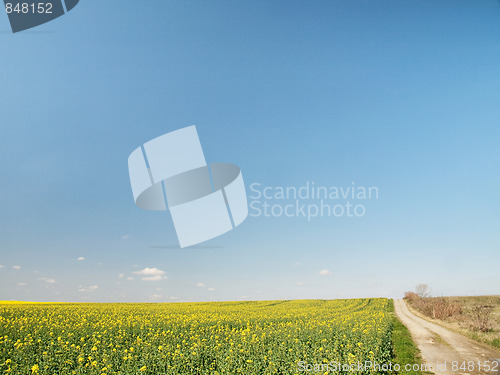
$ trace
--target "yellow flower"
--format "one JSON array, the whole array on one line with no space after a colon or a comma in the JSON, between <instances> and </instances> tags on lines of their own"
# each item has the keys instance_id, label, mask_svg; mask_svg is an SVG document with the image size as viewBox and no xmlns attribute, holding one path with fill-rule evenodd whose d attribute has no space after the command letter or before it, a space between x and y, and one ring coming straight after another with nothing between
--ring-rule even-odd
<instances>
[{"instance_id":1,"label":"yellow flower","mask_svg":"<svg viewBox=\"0 0 500 375\"><path fill-rule=\"evenodd\" d=\"M36 364L32 366L31 369L32 373L38 373L39 368L40 367Z\"/></svg>"},{"instance_id":2,"label":"yellow flower","mask_svg":"<svg viewBox=\"0 0 500 375\"><path fill-rule=\"evenodd\" d=\"M140 368L140 371L143 372L147 370L147 368L148 367L144 366Z\"/></svg>"}]
</instances>

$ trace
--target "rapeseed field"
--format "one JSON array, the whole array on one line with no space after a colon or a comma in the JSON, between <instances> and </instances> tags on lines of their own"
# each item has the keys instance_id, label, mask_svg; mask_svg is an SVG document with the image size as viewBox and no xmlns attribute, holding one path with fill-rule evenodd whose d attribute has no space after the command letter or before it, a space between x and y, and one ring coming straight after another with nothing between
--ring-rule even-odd
<instances>
[{"instance_id":1,"label":"rapeseed field","mask_svg":"<svg viewBox=\"0 0 500 375\"><path fill-rule=\"evenodd\" d=\"M152 374L303 374L304 364L325 364L335 361L341 364L351 364L368 361L386 363L392 358L391 335L392 326L389 308L391 300L375 299L269 301L146 304L94 303L54 303L48 304L0 303L0 372L7 374L72 375L79 374Z\"/></svg>"}]
</instances>

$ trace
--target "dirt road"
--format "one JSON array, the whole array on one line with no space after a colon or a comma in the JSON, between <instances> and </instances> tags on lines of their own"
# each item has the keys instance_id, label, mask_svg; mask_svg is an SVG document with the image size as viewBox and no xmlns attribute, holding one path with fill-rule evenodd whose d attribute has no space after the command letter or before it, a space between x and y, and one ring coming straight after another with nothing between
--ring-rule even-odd
<instances>
[{"instance_id":1,"label":"dirt road","mask_svg":"<svg viewBox=\"0 0 500 375\"><path fill-rule=\"evenodd\" d=\"M408 308L405 302L401 300L394 300L396 315L409 330L414 341L420 350L423 358L429 369L436 374L500 374L500 353L450 330L421 318L412 313Z\"/></svg>"}]
</instances>

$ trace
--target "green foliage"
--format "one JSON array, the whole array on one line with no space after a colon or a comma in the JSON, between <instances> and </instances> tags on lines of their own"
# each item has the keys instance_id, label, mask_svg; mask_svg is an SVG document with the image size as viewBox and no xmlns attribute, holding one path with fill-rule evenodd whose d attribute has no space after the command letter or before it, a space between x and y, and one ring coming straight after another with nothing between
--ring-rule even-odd
<instances>
[{"instance_id":1,"label":"green foliage","mask_svg":"<svg viewBox=\"0 0 500 375\"><path fill-rule=\"evenodd\" d=\"M421 365L422 361L419 350L413 342L409 331L397 318L394 313L392 316L392 321L393 325L392 336L392 341L394 353L394 358L392 362L395 364L399 364L401 369L399 374L420 375L427 373L419 370L417 371L405 371L405 366L409 364L412 365L416 364ZM394 312L393 300L391 302L390 312Z\"/></svg>"},{"instance_id":2,"label":"green foliage","mask_svg":"<svg viewBox=\"0 0 500 375\"><path fill-rule=\"evenodd\" d=\"M52 374L76 375L91 374L155 374L299 374L299 362L327 365L335 361L341 364L354 364L367 361L387 364L392 358L392 331L393 321L390 301L386 299L352 299L348 300L325 300L143 304L0 304L0 372L15 374ZM374 374L376 371L353 371L348 374Z\"/></svg>"}]
</instances>

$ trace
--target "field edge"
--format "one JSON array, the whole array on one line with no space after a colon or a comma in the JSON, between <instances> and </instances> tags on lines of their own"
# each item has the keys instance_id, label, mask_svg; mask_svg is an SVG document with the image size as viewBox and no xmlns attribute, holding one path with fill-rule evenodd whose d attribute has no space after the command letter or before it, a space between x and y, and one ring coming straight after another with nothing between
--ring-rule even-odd
<instances>
[{"instance_id":1,"label":"field edge","mask_svg":"<svg viewBox=\"0 0 500 375\"><path fill-rule=\"evenodd\" d=\"M393 365L398 364L402 370L396 373L399 374L418 375L433 374L432 372L412 371L405 371L404 369L405 365L410 364L412 365L417 364L421 366L424 362L421 356L420 351L413 341L410 333L406 326L397 318L394 308L394 300L390 298L389 311L391 315L393 327L392 335L393 351L394 356L393 361Z\"/></svg>"}]
</instances>

